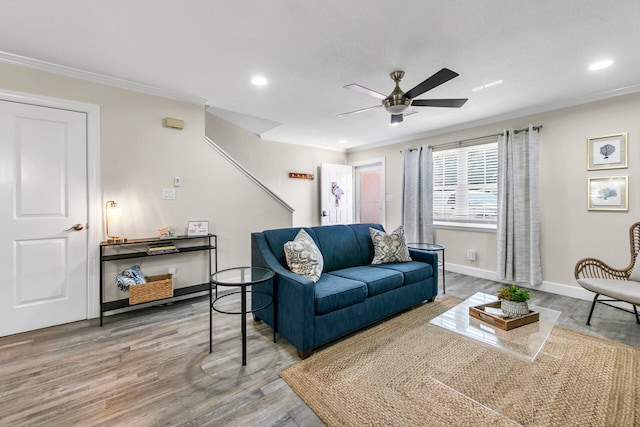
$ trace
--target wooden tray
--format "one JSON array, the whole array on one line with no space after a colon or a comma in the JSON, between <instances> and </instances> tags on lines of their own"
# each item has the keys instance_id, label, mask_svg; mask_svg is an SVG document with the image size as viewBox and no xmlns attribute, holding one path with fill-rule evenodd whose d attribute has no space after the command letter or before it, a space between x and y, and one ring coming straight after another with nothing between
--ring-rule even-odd
<instances>
[{"instance_id":1,"label":"wooden tray","mask_svg":"<svg viewBox=\"0 0 640 427\"><path fill-rule=\"evenodd\" d=\"M509 318L505 319L500 316L489 313L485 311L485 307L500 308L501 301L493 302L481 305L469 307L469 315L482 321L490 324L504 330L509 330L535 322L539 321L539 312L534 311L530 311L529 314L514 318Z\"/></svg>"}]
</instances>

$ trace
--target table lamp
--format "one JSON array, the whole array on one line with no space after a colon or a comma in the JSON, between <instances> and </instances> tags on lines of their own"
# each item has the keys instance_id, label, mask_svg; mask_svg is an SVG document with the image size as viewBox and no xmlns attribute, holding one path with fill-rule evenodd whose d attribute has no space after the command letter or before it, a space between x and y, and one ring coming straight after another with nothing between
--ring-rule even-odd
<instances>
[{"instance_id":1,"label":"table lamp","mask_svg":"<svg viewBox=\"0 0 640 427\"><path fill-rule=\"evenodd\" d=\"M115 201L106 201L106 227L107 243L123 243L127 241L127 239L123 237L117 236L111 236L109 232L109 222L119 222L122 218L121 213L121 209Z\"/></svg>"}]
</instances>

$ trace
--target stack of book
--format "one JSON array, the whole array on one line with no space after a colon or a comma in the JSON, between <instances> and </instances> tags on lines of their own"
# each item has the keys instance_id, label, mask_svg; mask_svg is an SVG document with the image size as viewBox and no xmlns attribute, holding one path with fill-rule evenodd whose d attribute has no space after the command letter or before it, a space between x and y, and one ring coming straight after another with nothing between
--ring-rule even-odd
<instances>
[{"instance_id":1,"label":"stack of book","mask_svg":"<svg viewBox=\"0 0 640 427\"><path fill-rule=\"evenodd\" d=\"M164 242L157 244L148 246L147 255L154 255L170 253L179 252L179 249L171 242Z\"/></svg>"}]
</instances>

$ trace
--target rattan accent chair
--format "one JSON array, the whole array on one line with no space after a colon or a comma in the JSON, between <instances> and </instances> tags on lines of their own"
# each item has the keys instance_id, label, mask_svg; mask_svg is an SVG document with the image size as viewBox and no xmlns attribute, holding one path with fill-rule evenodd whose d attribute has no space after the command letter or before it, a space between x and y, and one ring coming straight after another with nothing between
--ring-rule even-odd
<instances>
[{"instance_id":1,"label":"rattan accent chair","mask_svg":"<svg viewBox=\"0 0 640 427\"><path fill-rule=\"evenodd\" d=\"M596 294L594 298L586 324L590 325L592 315L597 302L635 315L637 323L640 324L640 317L636 306L640 306L640 261L636 263L640 249L640 222L636 222L629 229L631 260L629 266L623 269L615 269L604 262L594 258L584 258L576 264L574 274L577 281L582 287ZM620 301L632 304L633 311L609 303L607 302ZM602 296L607 298L600 298Z\"/></svg>"}]
</instances>

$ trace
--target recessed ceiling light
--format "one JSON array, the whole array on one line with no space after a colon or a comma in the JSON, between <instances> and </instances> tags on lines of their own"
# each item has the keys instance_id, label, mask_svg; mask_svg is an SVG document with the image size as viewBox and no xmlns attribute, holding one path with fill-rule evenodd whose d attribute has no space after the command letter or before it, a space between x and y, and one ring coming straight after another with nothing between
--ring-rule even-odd
<instances>
[{"instance_id":1,"label":"recessed ceiling light","mask_svg":"<svg viewBox=\"0 0 640 427\"><path fill-rule=\"evenodd\" d=\"M347 141L344 139L340 139L338 142L341 144L345 144Z\"/></svg>"},{"instance_id":2,"label":"recessed ceiling light","mask_svg":"<svg viewBox=\"0 0 640 427\"><path fill-rule=\"evenodd\" d=\"M256 85L257 86L263 86L267 85L268 82L266 78L262 76L253 76L251 80L252 84Z\"/></svg>"},{"instance_id":3,"label":"recessed ceiling light","mask_svg":"<svg viewBox=\"0 0 640 427\"><path fill-rule=\"evenodd\" d=\"M588 68L590 71L599 70L605 68L606 68L612 65L614 61L609 59L605 60L604 60L596 62L591 64Z\"/></svg>"}]
</instances>

